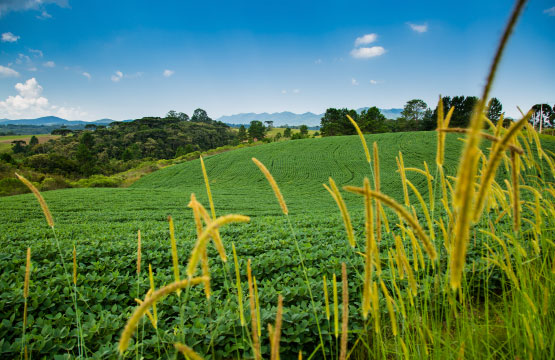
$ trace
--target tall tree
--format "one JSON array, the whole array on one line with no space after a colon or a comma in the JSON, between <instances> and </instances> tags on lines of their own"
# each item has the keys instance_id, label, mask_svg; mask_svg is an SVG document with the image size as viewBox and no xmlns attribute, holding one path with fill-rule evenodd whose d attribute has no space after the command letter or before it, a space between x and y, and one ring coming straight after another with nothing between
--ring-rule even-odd
<instances>
[{"instance_id":1,"label":"tall tree","mask_svg":"<svg viewBox=\"0 0 555 360\"><path fill-rule=\"evenodd\" d=\"M474 96L456 96L452 98L448 96L442 98L444 110L444 115L452 107L454 107L454 111L450 123L450 127L460 127L464 128L468 127L472 113L477 102L478 98ZM433 118L437 120L437 106L433 114Z\"/></svg>"},{"instance_id":2,"label":"tall tree","mask_svg":"<svg viewBox=\"0 0 555 360\"><path fill-rule=\"evenodd\" d=\"M287 127L286 127L283 134L283 137L288 138L292 137L291 136L291 128Z\"/></svg>"},{"instance_id":3,"label":"tall tree","mask_svg":"<svg viewBox=\"0 0 555 360\"><path fill-rule=\"evenodd\" d=\"M255 120L254 120L250 122L250 125L248 130L248 134L250 139L255 139L260 140L264 138L266 130L266 128L261 121Z\"/></svg>"},{"instance_id":4,"label":"tall tree","mask_svg":"<svg viewBox=\"0 0 555 360\"><path fill-rule=\"evenodd\" d=\"M186 113L180 112L178 113L177 114L177 118L181 121L189 121L189 117Z\"/></svg>"},{"instance_id":5,"label":"tall tree","mask_svg":"<svg viewBox=\"0 0 555 360\"><path fill-rule=\"evenodd\" d=\"M381 112L378 108L374 106L366 110L363 110L358 118L358 124L362 132L367 133L382 133L387 131L387 128L385 124L386 120L385 116ZM351 123L351 127L353 127Z\"/></svg>"},{"instance_id":6,"label":"tall tree","mask_svg":"<svg viewBox=\"0 0 555 360\"><path fill-rule=\"evenodd\" d=\"M328 108L325 113L321 120L321 129L320 129L322 136L349 135L356 134L356 130L348 119L346 115L350 115L355 121L358 121L358 115L355 110L351 110L344 108L342 109Z\"/></svg>"},{"instance_id":7,"label":"tall tree","mask_svg":"<svg viewBox=\"0 0 555 360\"><path fill-rule=\"evenodd\" d=\"M194 112L192 117L191 120L192 122L211 123L214 121L208 116L206 111L200 108L197 108Z\"/></svg>"},{"instance_id":8,"label":"tall tree","mask_svg":"<svg viewBox=\"0 0 555 360\"><path fill-rule=\"evenodd\" d=\"M503 108L501 103L498 99L494 97L495 98L491 98L488 104L487 116L489 120L491 120L495 125L499 119L502 113Z\"/></svg>"},{"instance_id":9,"label":"tall tree","mask_svg":"<svg viewBox=\"0 0 555 360\"><path fill-rule=\"evenodd\" d=\"M238 140L241 141L247 140L247 133L246 129L244 125L242 125L239 127L238 134Z\"/></svg>"},{"instance_id":10,"label":"tall tree","mask_svg":"<svg viewBox=\"0 0 555 360\"><path fill-rule=\"evenodd\" d=\"M307 125L301 125L299 128L301 136L306 137L308 134L308 129Z\"/></svg>"},{"instance_id":11,"label":"tall tree","mask_svg":"<svg viewBox=\"0 0 555 360\"><path fill-rule=\"evenodd\" d=\"M403 111L401 112L401 116L406 120L410 122L419 122L423 120L426 111L428 107L426 103L422 100L418 99L412 99L407 102L404 107Z\"/></svg>"}]
</instances>

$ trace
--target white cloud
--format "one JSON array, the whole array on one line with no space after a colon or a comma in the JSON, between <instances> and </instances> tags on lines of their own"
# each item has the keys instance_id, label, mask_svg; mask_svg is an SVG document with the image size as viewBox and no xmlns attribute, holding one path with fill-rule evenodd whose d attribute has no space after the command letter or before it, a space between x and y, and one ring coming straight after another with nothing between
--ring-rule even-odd
<instances>
[{"instance_id":1,"label":"white cloud","mask_svg":"<svg viewBox=\"0 0 555 360\"><path fill-rule=\"evenodd\" d=\"M120 70L116 71L114 75L111 76L111 80L114 82L118 82L123 78L123 74Z\"/></svg>"},{"instance_id":2,"label":"white cloud","mask_svg":"<svg viewBox=\"0 0 555 360\"><path fill-rule=\"evenodd\" d=\"M351 83L351 84L355 86L359 85L358 81L354 78L352 78Z\"/></svg>"},{"instance_id":3,"label":"white cloud","mask_svg":"<svg viewBox=\"0 0 555 360\"><path fill-rule=\"evenodd\" d=\"M361 59L365 59L379 56L383 55L386 51L383 47L379 46L375 46L371 47L363 47L351 50L351 56L355 58Z\"/></svg>"},{"instance_id":4,"label":"white cloud","mask_svg":"<svg viewBox=\"0 0 555 360\"><path fill-rule=\"evenodd\" d=\"M91 77L90 73L86 72L83 72L82 75L88 79L89 79L90 81Z\"/></svg>"},{"instance_id":5,"label":"white cloud","mask_svg":"<svg viewBox=\"0 0 555 360\"><path fill-rule=\"evenodd\" d=\"M54 61L48 61L44 63L43 66L51 68L55 67L55 65Z\"/></svg>"},{"instance_id":6,"label":"white cloud","mask_svg":"<svg viewBox=\"0 0 555 360\"><path fill-rule=\"evenodd\" d=\"M5 100L0 102L0 117L17 118L26 117L30 118L42 116L53 115L71 119L82 119L88 115L78 108L50 105L48 99L42 96L43 87L40 86L35 78L31 78L24 83L18 83L14 86L18 94L14 96L10 96Z\"/></svg>"},{"instance_id":7,"label":"white cloud","mask_svg":"<svg viewBox=\"0 0 555 360\"><path fill-rule=\"evenodd\" d=\"M175 71L167 69L166 68L163 72L163 76L166 77L171 77L175 72Z\"/></svg>"},{"instance_id":8,"label":"white cloud","mask_svg":"<svg viewBox=\"0 0 555 360\"><path fill-rule=\"evenodd\" d=\"M293 89L293 91L292 92L296 94L300 93L300 89Z\"/></svg>"},{"instance_id":9,"label":"white cloud","mask_svg":"<svg viewBox=\"0 0 555 360\"><path fill-rule=\"evenodd\" d=\"M552 7L544 10L543 13L548 15L549 16L555 16L555 6Z\"/></svg>"},{"instance_id":10,"label":"white cloud","mask_svg":"<svg viewBox=\"0 0 555 360\"><path fill-rule=\"evenodd\" d=\"M34 56L42 58L43 56L43 52L41 50L33 49L29 49L29 53L30 52L36 55L34 55Z\"/></svg>"},{"instance_id":11,"label":"white cloud","mask_svg":"<svg viewBox=\"0 0 555 360\"><path fill-rule=\"evenodd\" d=\"M355 43L355 47L372 43L376 41L378 36L374 33L370 33L357 38L356 37Z\"/></svg>"},{"instance_id":12,"label":"white cloud","mask_svg":"<svg viewBox=\"0 0 555 360\"><path fill-rule=\"evenodd\" d=\"M38 18L46 18L51 16L44 10L45 4L55 4L61 7L68 7L68 0L0 0L0 17L12 11L18 11L35 10L43 12Z\"/></svg>"},{"instance_id":13,"label":"white cloud","mask_svg":"<svg viewBox=\"0 0 555 360\"><path fill-rule=\"evenodd\" d=\"M287 90L282 90L281 93L283 94L287 94Z\"/></svg>"},{"instance_id":14,"label":"white cloud","mask_svg":"<svg viewBox=\"0 0 555 360\"><path fill-rule=\"evenodd\" d=\"M370 79L370 84L374 85L378 84L378 81L372 79L371 81Z\"/></svg>"},{"instance_id":15,"label":"white cloud","mask_svg":"<svg viewBox=\"0 0 555 360\"><path fill-rule=\"evenodd\" d=\"M16 60L16 64L21 64L25 62L26 63L31 63L31 61L30 57L19 52L18 57Z\"/></svg>"},{"instance_id":16,"label":"white cloud","mask_svg":"<svg viewBox=\"0 0 555 360\"><path fill-rule=\"evenodd\" d=\"M16 71L8 67L5 67L0 65L0 77L15 77L19 76L19 73Z\"/></svg>"},{"instance_id":17,"label":"white cloud","mask_svg":"<svg viewBox=\"0 0 555 360\"><path fill-rule=\"evenodd\" d=\"M2 33L1 40L3 42L17 42L20 37L21 36L17 36L10 32L5 32L7 33Z\"/></svg>"},{"instance_id":18,"label":"white cloud","mask_svg":"<svg viewBox=\"0 0 555 360\"><path fill-rule=\"evenodd\" d=\"M51 16L46 10L43 10L41 14L36 16L37 19L47 19L52 18L52 14Z\"/></svg>"},{"instance_id":19,"label":"white cloud","mask_svg":"<svg viewBox=\"0 0 555 360\"><path fill-rule=\"evenodd\" d=\"M37 68L33 66L33 67L28 68L28 71L34 71L32 72L37 71Z\"/></svg>"},{"instance_id":20,"label":"white cloud","mask_svg":"<svg viewBox=\"0 0 555 360\"><path fill-rule=\"evenodd\" d=\"M428 31L428 26L426 23L421 25L411 23L407 23L413 31L420 33L424 33Z\"/></svg>"},{"instance_id":21,"label":"white cloud","mask_svg":"<svg viewBox=\"0 0 555 360\"><path fill-rule=\"evenodd\" d=\"M318 59L313 63L318 64L322 64L323 63L322 59Z\"/></svg>"}]
</instances>

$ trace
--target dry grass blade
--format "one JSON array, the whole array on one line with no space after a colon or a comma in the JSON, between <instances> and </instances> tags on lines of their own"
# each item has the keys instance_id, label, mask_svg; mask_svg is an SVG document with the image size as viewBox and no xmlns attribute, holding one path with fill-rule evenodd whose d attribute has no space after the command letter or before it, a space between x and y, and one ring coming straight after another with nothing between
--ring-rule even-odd
<instances>
[{"instance_id":1,"label":"dry grass blade","mask_svg":"<svg viewBox=\"0 0 555 360\"><path fill-rule=\"evenodd\" d=\"M188 206L193 209L194 216L197 229L197 233L199 236L202 232L202 224L200 220L202 217L207 225L214 221L210 217L208 213L202 204L196 200L194 193L191 193L191 200ZM218 229L216 229L212 232L211 236L214 242L214 244L223 262L227 262L227 258L223 244Z\"/></svg>"},{"instance_id":2,"label":"dry grass blade","mask_svg":"<svg viewBox=\"0 0 555 360\"><path fill-rule=\"evenodd\" d=\"M139 321L150 307L162 298L173 292L189 286L197 285L206 281L205 277L198 277L194 278L188 279L172 283L159 289L146 298L140 306L136 308L133 314L127 323L120 338L119 349L121 355L128 347L129 341L136 328Z\"/></svg>"},{"instance_id":3,"label":"dry grass blade","mask_svg":"<svg viewBox=\"0 0 555 360\"><path fill-rule=\"evenodd\" d=\"M491 154L488 161L486 169L482 174L474 212L474 221L478 220L483 210L486 198L494 179L497 169L500 164L504 152L513 138L524 125L532 115L532 109L522 119L515 123L513 123Z\"/></svg>"},{"instance_id":4,"label":"dry grass blade","mask_svg":"<svg viewBox=\"0 0 555 360\"><path fill-rule=\"evenodd\" d=\"M479 157L479 150L478 146L481 138L480 134L483 126L483 114L486 100L489 94L497 68L505 46L520 13L524 6L525 0L519 0L514 9L508 22L492 63L482 95L475 108L470 121L470 128L465 147L463 151L457 177L458 178L455 190L454 204L457 215L453 234L454 240L450 260L450 282L452 289L457 290L460 286L463 267L466 257L467 244L469 239L469 231L472 215L472 207L474 195L474 178L476 174ZM510 128L504 138L510 139L512 136L507 137L511 131ZM498 152L501 147L502 141L495 149ZM479 206L480 213L483 202ZM485 191L482 196L485 200Z\"/></svg>"},{"instance_id":5,"label":"dry grass blade","mask_svg":"<svg viewBox=\"0 0 555 360\"><path fill-rule=\"evenodd\" d=\"M365 262L365 269L363 287L363 295L362 310L363 316L366 320L370 308L371 298L372 264L372 259L374 252L375 242L374 238L373 219L372 198L370 194L370 187L368 179L365 177L364 182L365 196L364 194L365 210L366 243Z\"/></svg>"},{"instance_id":6,"label":"dry grass blade","mask_svg":"<svg viewBox=\"0 0 555 360\"><path fill-rule=\"evenodd\" d=\"M406 178L404 162L402 153L403 152L399 151L399 155L396 159L398 167L398 173L399 171L401 177L403 190L405 205L410 208L410 201L406 182Z\"/></svg>"},{"instance_id":7,"label":"dry grass blade","mask_svg":"<svg viewBox=\"0 0 555 360\"><path fill-rule=\"evenodd\" d=\"M155 289L155 287L152 269L151 264L149 264L149 272L150 290L148 290L152 293L154 293ZM153 316L154 322L153 324L154 328L157 328L157 310L156 303L153 303L152 307L153 311Z\"/></svg>"},{"instance_id":8,"label":"dry grass blade","mask_svg":"<svg viewBox=\"0 0 555 360\"><path fill-rule=\"evenodd\" d=\"M24 283L24 291L23 295L25 299L28 298L29 290L30 268L31 270L31 249L29 246L27 250L26 261L26 265Z\"/></svg>"},{"instance_id":9,"label":"dry grass blade","mask_svg":"<svg viewBox=\"0 0 555 360\"><path fill-rule=\"evenodd\" d=\"M201 252L205 247L208 240L213 231L218 228L226 224L234 222L249 222L250 218L246 216L230 214L218 218L206 226L206 227L200 237L198 237L197 242L194 247L187 267L187 274L190 278L193 276L201 256Z\"/></svg>"},{"instance_id":10,"label":"dry grass blade","mask_svg":"<svg viewBox=\"0 0 555 360\"><path fill-rule=\"evenodd\" d=\"M191 348L183 344L179 343L175 343L174 346L177 350L183 354L187 359L194 360L202 360L203 358L199 355Z\"/></svg>"},{"instance_id":11,"label":"dry grass blade","mask_svg":"<svg viewBox=\"0 0 555 360\"><path fill-rule=\"evenodd\" d=\"M47 222L49 226L53 228L54 226L54 222L52 216L48 207L44 199L38 190L32 183L22 176L17 173L15 173L16 177L28 187L33 193L39 202L40 205L42 209Z\"/></svg>"},{"instance_id":12,"label":"dry grass blade","mask_svg":"<svg viewBox=\"0 0 555 360\"><path fill-rule=\"evenodd\" d=\"M374 190L380 193L380 171L379 152L377 142L373 143L374 167ZM377 241L380 242L382 237L381 230L381 203L377 200L375 204L376 208L376 229Z\"/></svg>"},{"instance_id":13,"label":"dry grass blade","mask_svg":"<svg viewBox=\"0 0 555 360\"><path fill-rule=\"evenodd\" d=\"M271 360L277 360L280 358L279 354L280 342L281 332L282 320L283 302L283 298L281 294L278 297L278 305L277 309L275 326L273 330L271 345Z\"/></svg>"},{"instance_id":14,"label":"dry grass blade","mask_svg":"<svg viewBox=\"0 0 555 360\"><path fill-rule=\"evenodd\" d=\"M511 154L511 174L512 182L513 190L512 188L513 202L513 227L515 232L518 232L520 228L520 201L519 178L520 162L517 154L513 152Z\"/></svg>"},{"instance_id":15,"label":"dry grass blade","mask_svg":"<svg viewBox=\"0 0 555 360\"><path fill-rule=\"evenodd\" d=\"M265 166L257 159L253 157L252 160L258 167L265 176L273 190L282 210L283 214L288 215L288 209L280 190L275 180L271 174Z\"/></svg>"},{"instance_id":16,"label":"dry grass blade","mask_svg":"<svg viewBox=\"0 0 555 360\"><path fill-rule=\"evenodd\" d=\"M247 266L247 272L249 291L249 300L251 316L251 322L253 342L253 350L255 359L257 360L261 358L259 337L258 336L258 331L257 327L258 325L256 308L255 301L255 295L251 270L251 261L252 260L248 259Z\"/></svg>"},{"instance_id":17,"label":"dry grass blade","mask_svg":"<svg viewBox=\"0 0 555 360\"><path fill-rule=\"evenodd\" d=\"M382 193L380 193L370 190L370 195L393 209L399 217L403 219L413 228L423 244L426 251L433 261L438 257L435 248L418 222L405 208L393 199ZM366 191L362 188L351 186L345 186L344 189L348 191L362 195L365 195Z\"/></svg>"},{"instance_id":18,"label":"dry grass blade","mask_svg":"<svg viewBox=\"0 0 555 360\"><path fill-rule=\"evenodd\" d=\"M210 187L209 180L206 170L204 162L202 156L200 156L200 161L204 178L206 188L209 201L212 218L214 220L216 219L215 206L214 208L213 200Z\"/></svg>"},{"instance_id":19,"label":"dry grass blade","mask_svg":"<svg viewBox=\"0 0 555 360\"><path fill-rule=\"evenodd\" d=\"M370 153L369 152L366 141L363 134L358 125L352 118L350 115L347 115L347 117L351 123L352 123L355 128L357 133L359 136L364 149L365 155L368 163L371 163Z\"/></svg>"},{"instance_id":20,"label":"dry grass blade","mask_svg":"<svg viewBox=\"0 0 555 360\"><path fill-rule=\"evenodd\" d=\"M138 236L137 253L137 274L140 274L141 268L141 232L139 228L138 232Z\"/></svg>"},{"instance_id":21,"label":"dry grass blade","mask_svg":"<svg viewBox=\"0 0 555 360\"><path fill-rule=\"evenodd\" d=\"M349 243L351 247L355 247L356 242L350 216L345 203L333 179L330 176L329 180L331 188L324 184L323 185L325 189L330 193L332 197L336 202L340 210L343 219L344 225L346 230Z\"/></svg>"},{"instance_id":22,"label":"dry grass blade","mask_svg":"<svg viewBox=\"0 0 555 360\"><path fill-rule=\"evenodd\" d=\"M342 266L342 300L343 304L342 313L342 333L340 347L340 360L346 360L348 337L348 330L349 302L348 287L347 276L346 265L343 261Z\"/></svg>"}]
</instances>

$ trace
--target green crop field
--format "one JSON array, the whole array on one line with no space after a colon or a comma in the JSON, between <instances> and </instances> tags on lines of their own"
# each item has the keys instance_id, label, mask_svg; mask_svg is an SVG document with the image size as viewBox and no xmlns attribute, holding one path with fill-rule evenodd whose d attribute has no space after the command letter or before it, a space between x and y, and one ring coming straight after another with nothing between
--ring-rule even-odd
<instances>
[{"instance_id":1,"label":"green crop field","mask_svg":"<svg viewBox=\"0 0 555 360\"><path fill-rule=\"evenodd\" d=\"M267 354L269 347L265 330L274 320L278 293L284 297L283 329L281 337L282 358L292 358L301 350L306 353L319 348L319 333L325 338L327 352L337 347L332 324L326 320L322 276L341 275L341 262L347 263L349 271L350 314L349 331L355 334L367 326L359 310L365 260L354 251L364 252L364 219L362 198L343 192L354 223L357 248L349 247L340 213L334 201L322 185L331 175L338 185L362 185L363 177L372 175L357 135L279 142L222 153L205 159L217 215L234 213L252 216L250 223L228 225L220 230L229 260L224 266L212 245L208 247L211 275L212 297L207 301L201 287L192 287L178 297L174 294L158 304L158 332L146 320L138 327L142 333L139 347L132 339L131 356L140 351L147 358L173 356L173 342L185 342L198 352L216 358L251 357L251 345L240 322L235 292L235 272L232 255L232 243L236 245L243 282L243 298L247 299L246 271L247 259L251 259L260 297L263 352ZM192 192L208 208L207 197L199 160L165 168L142 178L129 188L105 189L68 189L43 193L53 215L60 248L45 221L36 199L30 194L0 198L0 269L0 358L17 358L22 348L23 288L26 248L32 247L32 257L26 342L33 357L73 358L78 351L74 304L64 268L71 274L73 245L76 249L78 267L77 298L86 356L93 358L117 358L117 344L122 330L136 305L134 298L144 298L148 288L148 264L152 264L157 289L173 281L171 251L167 216L171 214L175 222L177 245L182 276L196 238L192 212L187 206ZM425 160L435 177L436 132L366 135L367 144L377 143L380 150L382 192L402 202L403 194L395 158L401 150L404 155L405 167L422 167ZM250 160L254 156L266 165L275 178L289 207L292 231L263 175ZM447 136L445 170L454 176L462 143L456 134ZM427 198L427 183L423 175L407 171L407 176ZM136 272L137 252L137 232L142 231L142 271L138 280ZM392 236L384 236L379 248L386 262L388 249L395 245ZM544 148L555 151L555 141L545 139ZM308 288L299 260L299 251L303 256ZM393 222L397 217L388 210L388 219ZM384 278L391 276L389 270L384 270ZM314 304L310 299L309 288L314 295ZM480 273L475 276L481 280L486 274Z\"/></svg>"}]
</instances>

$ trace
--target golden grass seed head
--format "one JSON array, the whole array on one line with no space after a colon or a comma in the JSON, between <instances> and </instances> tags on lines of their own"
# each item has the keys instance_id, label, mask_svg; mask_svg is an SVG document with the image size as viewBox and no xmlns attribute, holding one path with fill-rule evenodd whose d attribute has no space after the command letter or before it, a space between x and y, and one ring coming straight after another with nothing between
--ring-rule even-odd
<instances>
[{"instance_id":1,"label":"golden grass seed head","mask_svg":"<svg viewBox=\"0 0 555 360\"><path fill-rule=\"evenodd\" d=\"M33 193L39 202L40 205L42 209L47 222L50 227L53 228L54 226L54 222L51 214L46 202L45 201L41 194L35 186L29 181L24 177L20 175L17 173L15 173L16 177L28 187Z\"/></svg>"},{"instance_id":2,"label":"golden grass seed head","mask_svg":"<svg viewBox=\"0 0 555 360\"><path fill-rule=\"evenodd\" d=\"M177 350L183 354L187 359L194 360L202 360L204 359L191 348L181 343L175 343L174 346Z\"/></svg>"},{"instance_id":3,"label":"golden grass seed head","mask_svg":"<svg viewBox=\"0 0 555 360\"><path fill-rule=\"evenodd\" d=\"M25 277L24 280L24 290L23 295L25 299L28 298L29 292L29 285L31 266L31 248L29 247L27 248L26 259Z\"/></svg>"},{"instance_id":4,"label":"golden grass seed head","mask_svg":"<svg viewBox=\"0 0 555 360\"><path fill-rule=\"evenodd\" d=\"M275 180L267 168L257 159L253 157L252 160L258 167L265 176L267 180L272 188L282 210L283 214L288 215L288 209L284 199L278 186Z\"/></svg>"},{"instance_id":5,"label":"golden grass seed head","mask_svg":"<svg viewBox=\"0 0 555 360\"><path fill-rule=\"evenodd\" d=\"M363 134L358 125L352 118L350 115L346 115L349 120L353 125L354 126L363 146L366 158L368 163L371 163L371 159L367 144Z\"/></svg>"}]
</instances>

